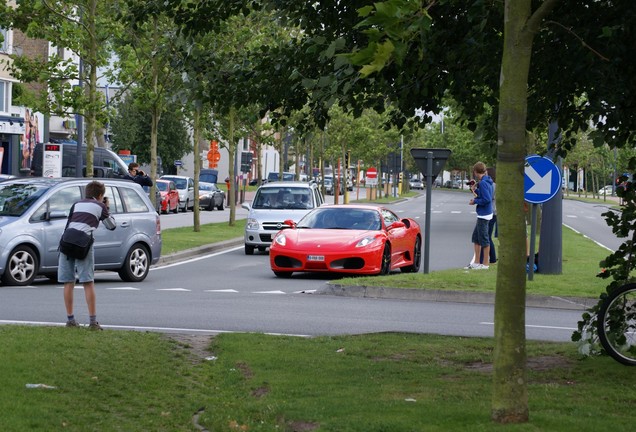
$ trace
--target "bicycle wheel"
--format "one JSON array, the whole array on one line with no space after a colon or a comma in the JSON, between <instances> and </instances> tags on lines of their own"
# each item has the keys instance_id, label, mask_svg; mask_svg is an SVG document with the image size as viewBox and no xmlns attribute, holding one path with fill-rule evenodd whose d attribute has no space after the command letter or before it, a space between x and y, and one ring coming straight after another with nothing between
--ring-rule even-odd
<instances>
[{"instance_id":1,"label":"bicycle wheel","mask_svg":"<svg viewBox=\"0 0 636 432\"><path fill-rule=\"evenodd\" d=\"M607 297L601 306L597 319L597 325L599 338L603 347L608 354L617 361L625 365L632 366L636 366L636 284L626 284L616 290Z\"/></svg>"}]
</instances>

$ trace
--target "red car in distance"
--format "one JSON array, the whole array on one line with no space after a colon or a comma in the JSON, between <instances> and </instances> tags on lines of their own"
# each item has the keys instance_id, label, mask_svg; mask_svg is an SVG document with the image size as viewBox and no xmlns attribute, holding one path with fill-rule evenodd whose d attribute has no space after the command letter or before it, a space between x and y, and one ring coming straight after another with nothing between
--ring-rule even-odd
<instances>
[{"instance_id":1,"label":"red car in distance","mask_svg":"<svg viewBox=\"0 0 636 432\"><path fill-rule=\"evenodd\" d=\"M156 186L159 191L161 195L161 212L164 213L170 213L168 212L178 213L179 209L179 194L175 184L173 181L164 180L158 179L156 182Z\"/></svg>"},{"instance_id":2,"label":"red car in distance","mask_svg":"<svg viewBox=\"0 0 636 432\"><path fill-rule=\"evenodd\" d=\"M322 206L311 211L296 224L290 220L285 222L285 226L274 236L270 250L270 267L277 277L289 277L295 272L328 272L354 274L386 274L397 269L403 272L417 272L420 267L422 255L422 235L418 222L409 218L402 219L387 208L368 205L344 205Z\"/></svg>"}]
</instances>

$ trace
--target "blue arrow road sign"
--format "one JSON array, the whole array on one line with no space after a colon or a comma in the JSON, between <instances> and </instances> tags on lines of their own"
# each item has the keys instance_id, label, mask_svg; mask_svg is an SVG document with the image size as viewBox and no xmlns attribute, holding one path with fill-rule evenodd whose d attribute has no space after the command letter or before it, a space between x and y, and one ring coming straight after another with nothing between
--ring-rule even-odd
<instances>
[{"instance_id":1,"label":"blue arrow road sign","mask_svg":"<svg viewBox=\"0 0 636 432\"><path fill-rule=\"evenodd\" d=\"M524 197L527 202L535 204L543 203L549 200L555 196L561 186L561 175L559 169L550 159L536 155L526 156L524 183Z\"/></svg>"}]
</instances>

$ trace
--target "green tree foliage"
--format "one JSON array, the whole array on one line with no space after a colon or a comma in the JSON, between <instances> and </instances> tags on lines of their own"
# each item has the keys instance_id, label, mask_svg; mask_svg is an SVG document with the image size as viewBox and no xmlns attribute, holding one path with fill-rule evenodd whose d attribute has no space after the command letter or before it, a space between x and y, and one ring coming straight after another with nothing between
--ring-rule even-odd
<instances>
[{"instance_id":1,"label":"green tree foliage","mask_svg":"<svg viewBox=\"0 0 636 432\"><path fill-rule=\"evenodd\" d=\"M143 109L142 105L134 101L134 97L130 95L117 105L116 113L111 122L111 128L113 136L112 141L114 150L128 150L137 155L139 163L150 163L151 112L147 109ZM166 108L166 114L162 116L158 126L157 143L157 153L162 159L164 171L168 172L173 169L173 160L179 160L192 151L192 147L183 114L178 105L173 103Z\"/></svg>"},{"instance_id":2,"label":"green tree foliage","mask_svg":"<svg viewBox=\"0 0 636 432\"><path fill-rule=\"evenodd\" d=\"M17 54L11 55L12 62L9 67L13 77L23 82L45 84L42 90L27 99L34 110L44 113L65 116L80 114L85 118L85 133L87 148L87 165L93 165L93 146L101 141L97 138L97 133L107 121L105 98L98 90L98 69L107 65L110 53L110 39L121 31L120 23L115 20L117 4L114 0L58 0L22 1L18 0L15 8L7 7L4 18L13 28L19 29L31 38L48 40L61 49L70 50L82 59L81 69L73 59L67 60L57 54L48 57L32 58Z\"/></svg>"}]
</instances>

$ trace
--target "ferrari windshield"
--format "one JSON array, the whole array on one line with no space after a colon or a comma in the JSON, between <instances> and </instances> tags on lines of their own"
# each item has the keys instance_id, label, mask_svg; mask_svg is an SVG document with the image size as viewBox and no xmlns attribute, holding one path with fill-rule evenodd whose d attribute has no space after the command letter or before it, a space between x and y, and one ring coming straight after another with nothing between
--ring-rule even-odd
<instances>
[{"instance_id":1,"label":"ferrari windshield","mask_svg":"<svg viewBox=\"0 0 636 432\"><path fill-rule=\"evenodd\" d=\"M369 209L349 208L333 208L323 207L313 211L298 222L297 228L335 229L354 230L381 230L380 215L378 211Z\"/></svg>"}]
</instances>

